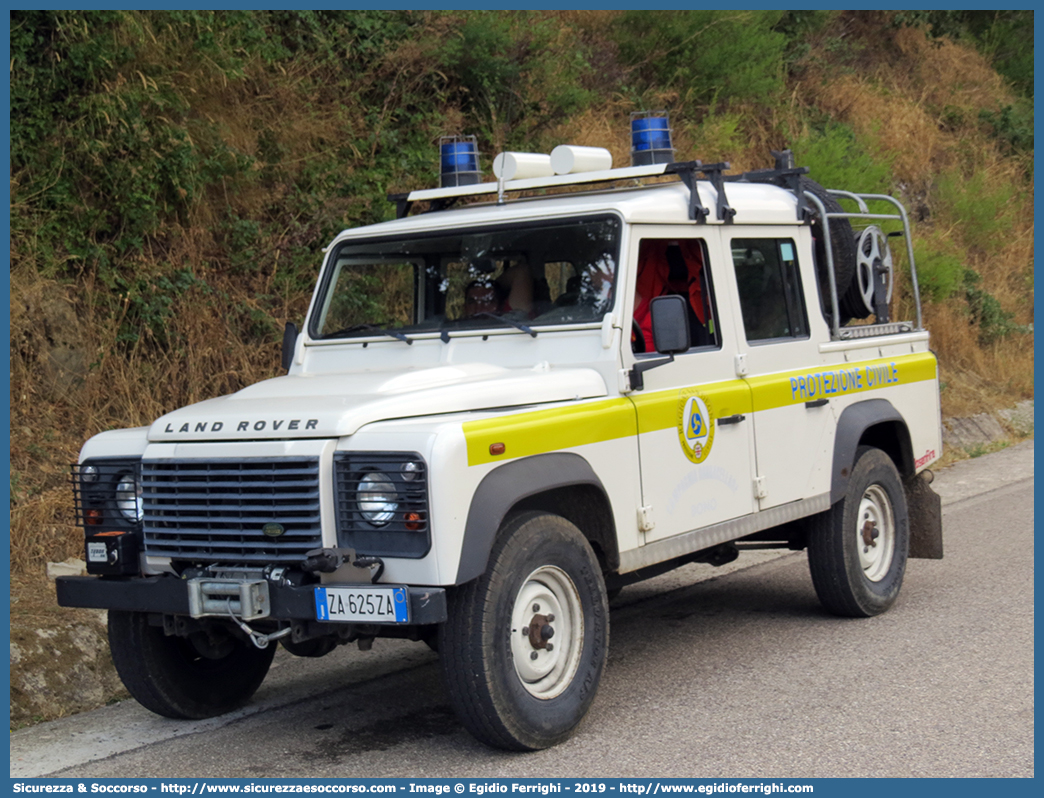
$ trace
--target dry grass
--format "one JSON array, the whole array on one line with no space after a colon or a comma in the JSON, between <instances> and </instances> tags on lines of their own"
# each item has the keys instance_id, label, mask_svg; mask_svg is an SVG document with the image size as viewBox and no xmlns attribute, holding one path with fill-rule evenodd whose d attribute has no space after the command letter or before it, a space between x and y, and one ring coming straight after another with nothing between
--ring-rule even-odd
<instances>
[{"instance_id":1,"label":"dry grass","mask_svg":"<svg viewBox=\"0 0 1044 798\"><path fill-rule=\"evenodd\" d=\"M1015 100L1011 91L985 58L972 48L945 40L929 41L921 30L910 28L891 30L876 19L858 15L842 15L818 47L805 60L808 65L795 87L803 101L852 126L861 139L870 141L891 160L908 193L918 193L931 185L935 175L968 160L969 156L992 155L993 148L977 125L980 110L996 111ZM838 37L862 34L880 44L859 50L856 69L840 67L828 48Z\"/></svg>"},{"instance_id":2,"label":"dry grass","mask_svg":"<svg viewBox=\"0 0 1044 798\"><path fill-rule=\"evenodd\" d=\"M915 98L903 95L867 77L850 74L828 79L818 73L803 79L801 91L804 97L834 118L849 124L861 138L872 140L884 154L893 159L895 173L903 176L903 181L918 186L927 186L938 171L948 166L953 154L953 140L941 130L929 111Z\"/></svg>"},{"instance_id":3,"label":"dry grass","mask_svg":"<svg viewBox=\"0 0 1044 798\"><path fill-rule=\"evenodd\" d=\"M171 336L183 345L161 354L147 336L122 354L115 340L119 322L91 301L100 295L89 283L78 288L66 287L19 269L11 277L11 536L11 563L13 572L37 571L48 561L82 555L82 534L74 527L67 466L76 460L81 443L96 433L113 428L143 426L175 408L239 389L277 373L278 349L276 343L260 348L246 344L234 325L237 313L228 305L251 300L240 289L225 300L190 292L179 299L169 324ZM68 359L55 361L60 353L68 353Z\"/></svg>"},{"instance_id":4,"label":"dry grass","mask_svg":"<svg viewBox=\"0 0 1044 798\"><path fill-rule=\"evenodd\" d=\"M614 98L608 102L587 108L551 131L551 137L557 140L580 146L593 146L608 149L612 155L614 169L630 165L630 151L631 143L627 127L621 124L621 119L627 119L630 113L639 109L635 108L634 103L622 98Z\"/></svg>"},{"instance_id":5,"label":"dry grass","mask_svg":"<svg viewBox=\"0 0 1044 798\"><path fill-rule=\"evenodd\" d=\"M900 91L919 100L928 107L941 110L949 106L974 112L981 108L995 109L1014 100L1013 95L1003 79L990 65L986 58L970 47L944 39L931 41L918 29L906 28L894 31L894 44L903 57L880 64L879 73Z\"/></svg>"},{"instance_id":6,"label":"dry grass","mask_svg":"<svg viewBox=\"0 0 1044 798\"><path fill-rule=\"evenodd\" d=\"M964 416L1011 406L1020 400L1033 397L1034 368L1033 335L1015 335L985 347L979 343L977 327L971 324L966 313L955 303L925 306L925 325L931 331L932 348L939 357L942 407L945 416Z\"/></svg>"}]
</instances>

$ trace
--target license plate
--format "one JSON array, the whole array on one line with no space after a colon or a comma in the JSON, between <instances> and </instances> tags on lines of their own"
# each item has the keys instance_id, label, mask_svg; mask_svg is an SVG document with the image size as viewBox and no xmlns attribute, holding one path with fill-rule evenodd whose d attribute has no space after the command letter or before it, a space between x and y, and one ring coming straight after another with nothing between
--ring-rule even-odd
<instances>
[{"instance_id":1,"label":"license plate","mask_svg":"<svg viewBox=\"0 0 1044 798\"><path fill-rule=\"evenodd\" d=\"M384 623L408 623L410 619L408 593L406 587L315 587L316 618L320 621Z\"/></svg>"}]
</instances>

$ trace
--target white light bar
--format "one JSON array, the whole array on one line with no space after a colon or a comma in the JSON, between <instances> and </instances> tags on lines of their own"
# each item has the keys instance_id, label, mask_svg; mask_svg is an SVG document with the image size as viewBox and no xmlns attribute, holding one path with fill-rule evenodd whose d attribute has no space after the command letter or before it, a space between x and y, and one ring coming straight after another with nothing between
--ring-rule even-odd
<instances>
[{"instance_id":1,"label":"white light bar","mask_svg":"<svg viewBox=\"0 0 1044 798\"><path fill-rule=\"evenodd\" d=\"M670 164L655 164L646 166L631 167L573 174L505 181L502 186L504 191L516 191L600 182L662 175ZM495 182L463 186L411 191L407 198L409 202L478 195L498 194L499 184Z\"/></svg>"}]
</instances>

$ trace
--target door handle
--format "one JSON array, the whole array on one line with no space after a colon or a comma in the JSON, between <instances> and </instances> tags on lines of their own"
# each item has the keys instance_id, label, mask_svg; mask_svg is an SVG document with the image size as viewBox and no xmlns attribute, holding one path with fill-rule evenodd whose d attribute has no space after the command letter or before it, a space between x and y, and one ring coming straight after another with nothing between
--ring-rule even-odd
<instances>
[{"instance_id":1,"label":"door handle","mask_svg":"<svg viewBox=\"0 0 1044 798\"><path fill-rule=\"evenodd\" d=\"M735 415L719 418L715 421L719 425L723 425L736 424L744 420L746 416L739 414L735 414Z\"/></svg>"},{"instance_id":2,"label":"door handle","mask_svg":"<svg viewBox=\"0 0 1044 798\"><path fill-rule=\"evenodd\" d=\"M808 401L805 402L805 407L809 409L823 406L827 404L829 400L825 398L820 398L820 399Z\"/></svg>"}]
</instances>

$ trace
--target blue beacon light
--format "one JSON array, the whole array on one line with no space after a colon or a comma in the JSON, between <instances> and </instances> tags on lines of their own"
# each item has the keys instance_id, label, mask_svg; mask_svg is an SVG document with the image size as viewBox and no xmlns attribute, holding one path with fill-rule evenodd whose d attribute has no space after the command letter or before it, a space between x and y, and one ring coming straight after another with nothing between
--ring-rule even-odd
<instances>
[{"instance_id":1,"label":"blue beacon light","mask_svg":"<svg viewBox=\"0 0 1044 798\"><path fill-rule=\"evenodd\" d=\"M632 113L631 118L632 152L632 166L641 166L664 163L672 163L674 159L674 150L672 146L668 114L662 111Z\"/></svg>"},{"instance_id":2,"label":"blue beacon light","mask_svg":"<svg viewBox=\"0 0 1044 798\"><path fill-rule=\"evenodd\" d=\"M446 136L439 139L440 155L440 187L451 187L477 184L482 182L476 136Z\"/></svg>"}]
</instances>

